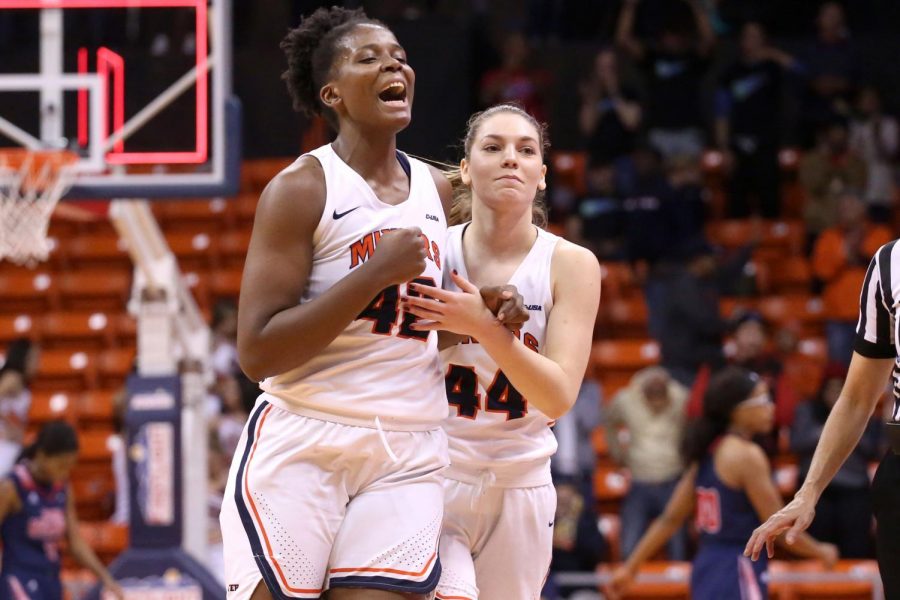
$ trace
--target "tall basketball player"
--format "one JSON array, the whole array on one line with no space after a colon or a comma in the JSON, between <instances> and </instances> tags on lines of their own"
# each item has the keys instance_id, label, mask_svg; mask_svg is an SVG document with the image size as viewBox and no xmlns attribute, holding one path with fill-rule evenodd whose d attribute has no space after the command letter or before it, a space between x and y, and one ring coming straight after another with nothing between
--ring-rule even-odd
<instances>
[{"instance_id":1,"label":"tall basketball player","mask_svg":"<svg viewBox=\"0 0 900 600\"><path fill-rule=\"evenodd\" d=\"M443 424L449 436L451 463L445 483L445 521L440 547L443 570L436 597L475 600L537 600L551 561L556 496L550 477L550 458L557 446L550 426L573 406L586 369L600 296L600 269L595 255L540 228L546 220L540 201L545 185L545 133L537 121L516 105L499 105L471 117L464 143L465 156L460 165L461 192L454 209L463 224L451 227L445 259L454 290L427 291L416 285L412 292L433 298L410 296L407 301L413 313L425 320L413 326L415 330L441 329L466 336L441 351L450 414ZM513 284L523 294L530 317L518 337L498 325L480 301L477 285Z\"/></svg>"},{"instance_id":2,"label":"tall basketball player","mask_svg":"<svg viewBox=\"0 0 900 600\"><path fill-rule=\"evenodd\" d=\"M68 480L77 460L78 442L75 430L65 422L50 422L41 429L35 442L24 450L23 457L8 476L0 482L0 542L4 545L0 567L0 600L62 600L60 542L67 540L68 551L78 562L92 571L103 583L107 590L120 600L124 598L122 590L80 534L74 500L69 491Z\"/></svg>"},{"instance_id":3,"label":"tall basketball player","mask_svg":"<svg viewBox=\"0 0 900 600\"><path fill-rule=\"evenodd\" d=\"M425 286L440 285L447 230L444 206L449 207L451 190L442 173L396 150L396 134L410 123L415 76L397 39L383 24L368 19L363 12L335 8L318 10L288 34L283 43L289 65L285 77L296 108L324 116L338 133L336 140L303 156L273 179L260 199L242 281L238 320L238 349L241 366L264 390L249 418L233 461L221 516L229 598L318 598L326 592L329 599L420 598L434 590L441 572L437 549L443 514L442 472L448 461L445 435L439 426L447 410L435 335L412 329L416 318L398 305L411 280ZM492 303L508 322L528 318L524 309L494 293Z\"/></svg>"}]
</instances>

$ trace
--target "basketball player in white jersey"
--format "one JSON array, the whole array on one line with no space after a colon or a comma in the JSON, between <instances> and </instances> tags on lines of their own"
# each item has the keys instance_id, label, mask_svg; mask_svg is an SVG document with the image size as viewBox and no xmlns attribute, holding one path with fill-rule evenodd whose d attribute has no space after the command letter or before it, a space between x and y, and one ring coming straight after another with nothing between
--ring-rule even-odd
<instances>
[{"instance_id":1,"label":"basketball player in white jersey","mask_svg":"<svg viewBox=\"0 0 900 600\"><path fill-rule=\"evenodd\" d=\"M415 76L391 30L361 13L336 7L315 12L289 33L282 45L289 60L285 76L296 107L325 117L338 132L336 141L304 155L272 180L260 199L243 276L238 319L238 349L241 366L264 390L249 418L233 461L221 515L228 598L303 598L356 599L423 598L432 592L439 578L438 538L443 514L442 471L448 463L446 437L440 426L447 412L436 334L411 329L416 318L398 305L411 280L427 286L440 285L447 231L444 205L449 206L451 189L442 173L396 151L396 136L410 121ZM495 292L491 300L509 320L526 320L525 310Z\"/></svg>"},{"instance_id":2,"label":"basketball player in white jersey","mask_svg":"<svg viewBox=\"0 0 900 600\"><path fill-rule=\"evenodd\" d=\"M451 227L444 261L454 289L426 291L431 298L411 296L403 302L422 320L412 327L418 330L442 329L464 337L441 351L450 414L443 425L449 436L451 465L445 473L445 517L440 549L443 570L436 598L475 600L537 600L550 565L556 497L551 481L549 461L557 446L550 426L573 406L586 369L600 297L600 268L594 254L541 229L546 217L536 207L545 184L545 131L532 117L516 106L498 105L470 118L460 170L462 192L454 209L465 223ZM515 284L531 314L518 337L498 326L479 298L477 285ZM426 289L414 285L411 291L425 295Z\"/></svg>"}]
</instances>

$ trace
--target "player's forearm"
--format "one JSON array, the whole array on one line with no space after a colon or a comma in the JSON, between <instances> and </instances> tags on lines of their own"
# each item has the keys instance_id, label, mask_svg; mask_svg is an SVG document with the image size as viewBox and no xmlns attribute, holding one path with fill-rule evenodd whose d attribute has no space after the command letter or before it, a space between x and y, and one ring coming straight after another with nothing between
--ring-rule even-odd
<instances>
[{"instance_id":1,"label":"player's forearm","mask_svg":"<svg viewBox=\"0 0 900 600\"><path fill-rule=\"evenodd\" d=\"M70 551L73 557L78 563L92 572L104 583L113 580L105 567L87 543L82 540L70 544Z\"/></svg>"},{"instance_id":2,"label":"player's forearm","mask_svg":"<svg viewBox=\"0 0 900 600\"><path fill-rule=\"evenodd\" d=\"M873 408L864 402L855 402L846 394L842 394L836 403L826 422L814 454L807 477L797 494L811 495L816 502L858 443L865 429Z\"/></svg>"},{"instance_id":3,"label":"player's forearm","mask_svg":"<svg viewBox=\"0 0 900 600\"><path fill-rule=\"evenodd\" d=\"M530 404L535 406L551 419L561 418L574 404L578 390L572 383L563 368L554 361L527 348L510 332L498 324L494 324L486 333L478 337L478 341L496 363L516 390L522 394Z\"/></svg>"},{"instance_id":4,"label":"player's forearm","mask_svg":"<svg viewBox=\"0 0 900 600\"><path fill-rule=\"evenodd\" d=\"M303 365L327 347L369 304L387 285L375 270L363 265L339 281L320 296L308 302L301 303L274 314L265 323L249 332L239 330L238 343L239 360L242 368L251 379L259 381L273 375L285 372Z\"/></svg>"}]
</instances>

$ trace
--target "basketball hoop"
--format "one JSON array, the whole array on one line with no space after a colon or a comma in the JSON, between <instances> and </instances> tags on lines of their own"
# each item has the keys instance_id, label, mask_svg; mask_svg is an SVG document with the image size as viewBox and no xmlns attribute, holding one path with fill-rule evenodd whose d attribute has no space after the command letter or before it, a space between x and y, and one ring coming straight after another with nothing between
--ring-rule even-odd
<instances>
[{"instance_id":1,"label":"basketball hoop","mask_svg":"<svg viewBox=\"0 0 900 600\"><path fill-rule=\"evenodd\" d=\"M33 150L17 148L13 149L0 149L0 261L4 258L21 265L31 265L47 259L51 246L47 236L49 220L56 204L71 186L74 174L72 166L78 159L77 154L64 150Z\"/></svg>"}]
</instances>

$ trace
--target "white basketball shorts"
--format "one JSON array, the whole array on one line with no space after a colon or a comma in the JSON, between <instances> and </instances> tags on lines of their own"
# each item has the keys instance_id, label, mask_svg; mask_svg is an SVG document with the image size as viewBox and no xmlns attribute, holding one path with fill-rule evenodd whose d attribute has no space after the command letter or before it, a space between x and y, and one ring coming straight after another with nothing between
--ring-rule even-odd
<instances>
[{"instance_id":1,"label":"white basketball shorts","mask_svg":"<svg viewBox=\"0 0 900 600\"><path fill-rule=\"evenodd\" d=\"M447 478L444 483L445 493L445 519L440 544L442 572L435 597L445 600L538 600L551 563L553 526L556 506L556 493L552 484L519 488L490 487L482 490L480 485Z\"/></svg>"},{"instance_id":2,"label":"white basketball shorts","mask_svg":"<svg viewBox=\"0 0 900 600\"><path fill-rule=\"evenodd\" d=\"M382 431L309 418L284 410L260 397L249 418L232 463L220 518L223 536L227 596L229 600L248 599L262 579L275 599L318 598L327 588L358 587L428 595L435 587L442 571L437 553L443 514L442 472L448 461L446 436L441 429L426 431ZM390 456L385 444L395 453L396 463Z\"/></svg>"}]
</instances>

